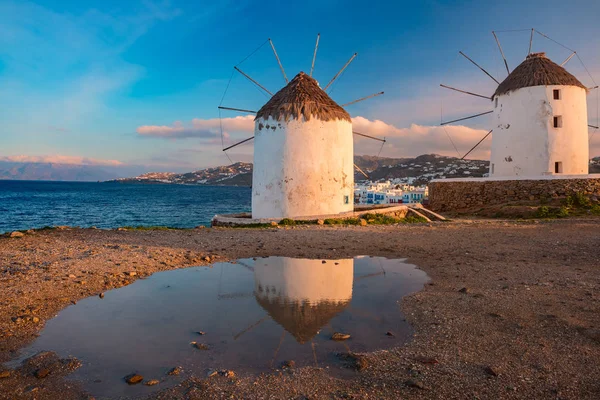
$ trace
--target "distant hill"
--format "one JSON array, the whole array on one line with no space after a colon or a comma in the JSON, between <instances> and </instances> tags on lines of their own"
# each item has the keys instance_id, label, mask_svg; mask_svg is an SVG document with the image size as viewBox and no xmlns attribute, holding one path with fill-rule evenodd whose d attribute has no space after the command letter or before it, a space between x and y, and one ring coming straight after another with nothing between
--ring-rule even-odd
<instances>
[{"instance_id":1,"label":"distant hill","mask_svg":"<svg viewBox=\"0 0 600 400\"><path fill-rule=\"evenodd\" d=\"M88 165L55 164L49 163L20 163L0 161L0 180L37 180L60 181L102 181L110 179L114 179L117 175L113 172L109 172L101 167Z\"/></svg>"},{"instance_id":2,"label":"distant hill","mask_svg":"<svg viewBox=\"0 0 600 400\"><path fill-rule=\"evenodd\" d=\"M470 176L479 177L488 172L488 162L477 160L460 160L454 157L448 157L431 154L429 155L422 155L415 158L386 158L370 156L355 156L354 163L365 172L371 180L376 180L413 177L417 178L416 183L426 183L433 178L448 177L463 177ZM116 179L119 182L193 184L239 186L251 186L252 176L252 164L239 162L231 165L205 169L187 173L177 173L159 172L147 173L136 177ZM355 180L359 181L367 178L356 170Z\"/></svg>"}]
</instances>

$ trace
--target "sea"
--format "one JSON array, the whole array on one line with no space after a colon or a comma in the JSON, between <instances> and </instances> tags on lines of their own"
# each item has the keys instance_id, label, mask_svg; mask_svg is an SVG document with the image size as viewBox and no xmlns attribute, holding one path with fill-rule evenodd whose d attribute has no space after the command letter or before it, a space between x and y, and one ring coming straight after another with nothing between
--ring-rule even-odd
<instances>
[{"instance_id":1,"label":"sea","mask_svg":"<svg viewBox=\"0 0 600 400\"><path fill-rule=\"evenodd\" d=\"M201 225L210 225L210 221L215 214L243 212L251 210L251 187L209 186L165 184L145 184L110 182L65 182L0 180L0 233L53 226L67 226L109 228L129 226L163 226L177 228L191 228Z\"/></svg>"}]
</instances>

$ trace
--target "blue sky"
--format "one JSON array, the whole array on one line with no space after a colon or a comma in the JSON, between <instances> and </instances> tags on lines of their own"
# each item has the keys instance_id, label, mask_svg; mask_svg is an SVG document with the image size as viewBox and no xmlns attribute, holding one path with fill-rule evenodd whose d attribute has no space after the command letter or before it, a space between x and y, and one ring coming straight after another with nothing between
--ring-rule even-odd
<instances>
[{"instance_id":1,"label":"blue sky","mask_svg":"<svg viewBox=\"0 0 600 400\"><path fill-rule=\"evenodd\" d=\"M355 51L359 55L333 87L330 95L341 104L383 89L386 95L349 107L356 126L366 133L389 137L390 141L381 152L384 157L414 156L427 152L457 155L444 130L438 127L441 107L445 119L488 110L488 101L445 91L438 86L443 83L490 95L495 88L493 82L457 53L461 49L502 80L506 75L491 31L535 28L578 52L594 78L600 81L600 55L598 49L600 3L596 1L369 1L212 1L41 1L33 2L0 0L0 159L112 165L124 168L182 171L230 162L223 154L217 107L236 64L271 37L290 78L303 69L308 72L317 32L322 33L314 74L323 86ZM280 89L284 82L268 43L239 67L273 91ZM223 104L234 107L257 109L268 99L241 75L235 73ZM460 153L465 151L485 133L490 121L484 117L468 124L447 129ZM529 32L503 32L498 34L512 69L525 58L529 43ZM226 145L252 135L251 116L223 112ZM562 62L571 52L536 34L532 51L546 51L556 62ZM356 154L378 154L379 145L366 139L356 141ZM232 161L250 161L252 144L241 146L230 153ZM593 84L576 58L566 67L587 85ZM596 122L597 109L596 92L589 95L590 124ZM600 155L600 133L592 139L592 155ZM481 147L475 155L487 158L488 144Z\"/></svg>"}]
</instances>

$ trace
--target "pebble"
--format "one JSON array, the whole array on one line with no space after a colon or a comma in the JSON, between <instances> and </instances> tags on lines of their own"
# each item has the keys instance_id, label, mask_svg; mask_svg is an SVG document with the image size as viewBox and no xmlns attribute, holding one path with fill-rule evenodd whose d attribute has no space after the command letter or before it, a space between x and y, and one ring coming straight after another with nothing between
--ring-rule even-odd
<instances>
[{"instance_id":1,"label":"pebble","mask_svg":"<svg viewBox=\"0 0 600 400\"><path fill-rule=\"evenodd\" d=\"M368 224L367 220L363 219L360 219L360 225L362 226L366 226Z\"/></svg>"},{"instance_id":2,"label":"pebble","mask_svg":"<svg viewBox=\"0 0 600 400\"><path fill-rule=\"evenodd\" d=\"M210 262L211 260L212 259L208 256L206 256L202 258L204 260L202 261Z\"/></svg>"},{"instance_id":3,"label":"pebble","mask_svg":"<svg viewBox=\"0 0 600 400\"><path fill-rule=\"evenodd\" d=\"M209 350L209 346L203 343L193 342L190 343L197 349L202 350Z\"/></svg>"},{"instance_id":4,"label":"pebble","mask_svg":"<svg viewBox=\"0 0 600 400\"><path fill-rule=\"evenodd\" d=\"M423 383L421 381L409 379L404 383L409 387L415 388L423 390L425 389L425 387Z\"/></svg>"},{"instance_id":5,"label":"pebble","mask_svg":"<svg viewBox=\"0 0 600 400\"><path fill-rule=\"evenodd\" d=\"M196 331L195 333L202 336L206 334L204 331Z\"/></svg>"},{"instance_id":6,"label":"pebble","mask_svg":"<svg viewBox=\"0 0 600 400\"><path fill-rule=\"evenodd\" d=\"M105 296L105 294L104 293L100 293L99 296L99 298L103 299Z\"/></svg>"},{"instance_id":7,"label":"pebble","mask_svg":"<svg viewBox=\"0 0 600 400\"><path fill-rule=\"evenodd\" d=\"M497 377L499 374L498 369L491 366L487 366L484 368L484 372L489 375L492 376Z\"/></svg>"},{"instance_id":8,"label":"pebble","mask_svg":"<svg viewBox=\"0 0 600 400\"><path fill-rule=\"evenodd\" d=\"M144 383L147 386L153 386L159 384L159 380L155 379L151 379L153 380L150 380Z\"/></svg>"},{"instance_id":9,"label":"pebble","mask_svg":"<svg viewBox=\"0 0 600 400\"><path fill-rule=\"evenodd\" d=\"M124 379L129 385L137 384L143 381L144 377L138 374L132 373L132 374L125 376Z\"/></svg>"},{"instance_id":10,"label":"pebble","mask_svg":"<svg viewBox=\"0 0 600 400\"><path fill-rule=\"evenodd\" d=\"M21 238L25 236L22 232L16 231L15 231L10 234L11 239L12 238Z\"/></svg>"},{"instance_id":11,"label":"pebble","mask_svg":"<svg viewBox=\"0 0 600 400\"><path fill-rule=\"evenodd\" d=\"M2 379L7 378L11 376L11 370L3 370L1 371L0 372L0 379Z\"/></svg>"},{"instance_id":12,"label":"pebble","mask_svg":"<svg viewBox=\"0 0 600 400\"><path fill-rule=\"evenodd\" d=\"M295 361L293 360L287 360L282 363L282 368L290 368L290 369L295 367Z\"/></svg>"},{"instance_id":13,"label":"pebble","mask_svg":"<svg viewBox=\"0 0 600 400\"><path fill-rule=\"evenodd\" d=\"M278 223L274 221L273 221L269 224L272 226L278 226Z\"/></svg>"},{"instance_id":14,"label":"pebble","mask_svg":"<svg viewBox=\"0 0 600 400\"><path fill-rule=\"evenodd\" d=\"M317 224L320 225L324 225L324 220L320 219L318 221L317 219Z\"/></svg>"},{"instance_id":15,"label":"pebble","mask_svg":"<svg viewBox=\"0 0 600 400\"><path fill-rule=\"evenodd\" d=\"M395 335L393 332L389 331L387 331L386 334L387 336L394 337Z\"/></svg>"},{"instance_id":16,"label":"pebble","mask_svg":"<svg viewBox=\"0 0 600 400\"><path fill-rule=\"evenodd\" d=\"M35 377L39 379L41 379L47 377L50 373L51 371L47 368L41 368L37 370L36 370L34 374Z\"/></svg>"},{"instance_id":17,"label":"pebble","mask_svg":"<svg viewBox=\"0 0 600 400\"><path fill-rule=\"evenodd\" d=\"M211 377L217 375L218 373L218 371L214 370L208 370L206 375L207 377Z\"/></svg>"},{"instance_id":18,"label":"pebble","mask_svg":"<svg viewBox=\"0 0 600 400\"><path fill-rule=\"evenodd\" d=\"M180 367L175 367L170 370L169 370L167 374L172 376L174 375L178 375L182 372L182 368Z\"/></svg>"},{"instance_id":19,"label":"pebble","mask_svg":"<svg viewBox=\"0 0 600 400\"><path fill-rule=\"evenodd\" d=\"M136 276L137 274L137 272L133 271L132 271L127 274L130 276Z\"/></svg>"},{"instance_id":20,"label":"pebble","mask_svg":"<svg viewBox=\"0 0 600 400\"><path fill-rule=\"evenodd\" d=\"M331 336L331 340L342 341L349 339L352 336L344 333L336 332Z\"/></svg>"},{"instance_id":21,"label":"pebble","mask_svg":"<svg viewBox=\"0 0 600 400\"><path fill-rule=\"evenodd\" d=\"M228 378L232 378L236 376L235 375L234 371L228 370L223 370L219 372L221 373L220 374Z\"/></svg>"},{"instance_id":22,"label":"pebble","mask_svg":"<svg viewBox=\"0 0 600 400\"><path fill-rule=\"evenodd\" d=\"M465 287L464 287L459 290L458 291L458 292L468 294L466 293L470 293L470 289L469 289Z\"/></svg>"}]
</instances>

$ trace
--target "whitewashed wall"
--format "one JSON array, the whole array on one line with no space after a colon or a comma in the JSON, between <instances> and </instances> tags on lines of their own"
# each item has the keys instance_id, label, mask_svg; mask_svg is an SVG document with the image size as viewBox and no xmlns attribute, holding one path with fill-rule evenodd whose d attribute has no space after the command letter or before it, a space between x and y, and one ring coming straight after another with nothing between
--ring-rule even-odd
<instances>
[{"instance_id":1,"label":"whitewashed wall","mask_svg":"<svg viewBox=\"0 0 600 400\"><path fill-rule=\"evenodd\" d=\"M254 157L252 197L252 218L280 218L336 214L353 210L353 197L354 181L352 125L349 121L335 120L326 122L313 118L309 121L291 119L288 123L259 118L255 123ZM349 196L347 205L344 196Z\"/></svg>"},{"instance_id":2,"label":"whitewashed wall","mask_svg":"<svg viewBox=\"0 0 600 400\"><path fill-rule=\"evenodd\" d=\"M585 89L573 86L536 86L523 88L498 96L498 103L494 110L490 171L491 177L512 176L524 176L531 177L554 174L556 162L562 162L562 175L588 174L589 154L586 93ZM562 128L553 128L553 116L562 115ZM553 100L553 89L561 89L561 100Z\"/></svg>"},{"instance_id":3,"label":"whitewashed wall","mask_svg":"<svg viewBox=\"0 0 600 400\"><path fill-rule=\"evenodd\" d=\"M254 266L255 288L255 293L259 296L273 301L282 298L293 301L304 302L314 305L324 301L337 302L341 303L349 301L352 297L354 259L328 260L324 265L320 259L316 260L294 259L278 257L270 257L257 260Z\"/></svg>"}]
</instances>

